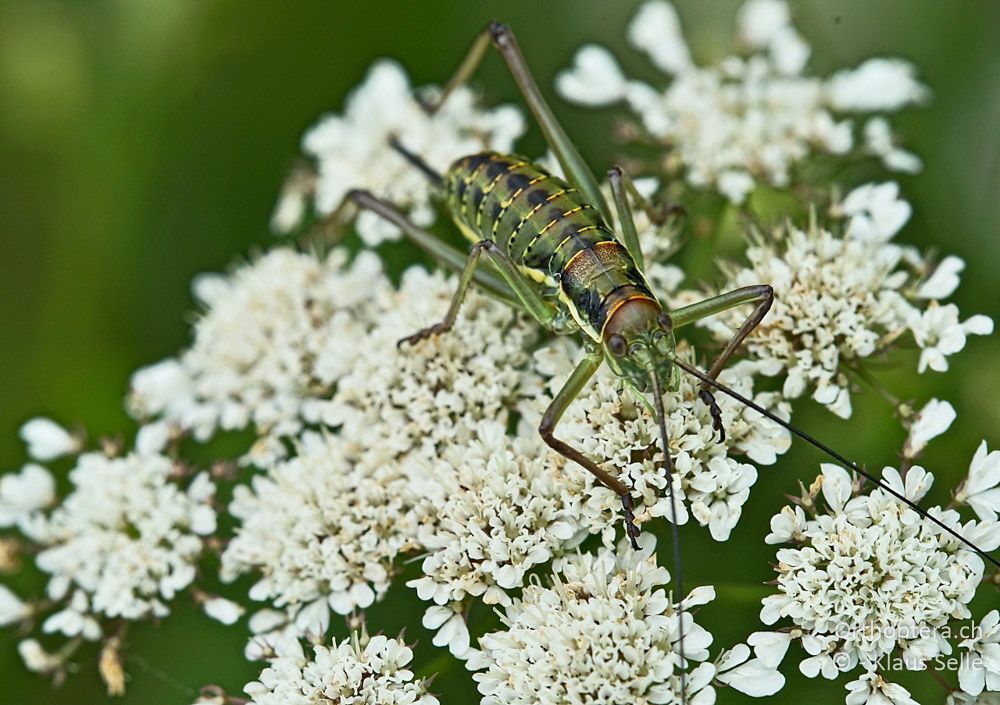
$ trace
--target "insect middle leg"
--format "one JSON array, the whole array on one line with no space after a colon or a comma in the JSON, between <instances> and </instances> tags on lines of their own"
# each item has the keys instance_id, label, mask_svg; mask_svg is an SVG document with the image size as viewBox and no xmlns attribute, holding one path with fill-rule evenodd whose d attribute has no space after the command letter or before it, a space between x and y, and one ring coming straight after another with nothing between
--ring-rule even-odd
<instances>
[{"instance_id":1,"label":"insect middle leg","mask_svg":"<svg viewBox=\"0 0 1000 705\"><path fill-rule=\"evenodd\" d=\"M344 199L359 208L372 211L400 228L408 238L452 271L464 272L469 254L448 244L432 233L416 226L392 205L368 192L361 190L351 190ZM511 289L501 277L482 268L477 268L472 275L477 285L494 297L515 308L523 308L521 301L513 295Z\"/></svg>"},{"instance_id":2,"label":"insect middle leg","mask_svg":"<svg viewBox=\"0 0 1000 705\"><path fill-rule=\"evenodd\" d=\"M471 252L467 255L443 242L433 234L414 225L393 206L366 191L354 190L346 197L359 207L373 211L401 228L405 234L420 246L452 268L461 271L459 283L444 321L399 341L414 343L430 335L447 331L451 328L472 281L505 303L526 310L547 330L554 331L557 315L554 307L537 292L532 282L527 279L516 266L493 242L484 240L474 245ZM484 270L479 265L484 251L499 275Z\"/></svg>"},{"instance_id":3,"label":"insect middle leg","mask_svg":"<svg viewBox=\"0 0 1000 705\"><path fill-rule=\"evenodd\" d=\"M587 201L598 207L607 220L611 214L597 182L583 158L561 126L543 97L510 28L502 23L493 21L478 35L468 53L436 102L425 107L430 114L436 112L447 99L450 93L469 79L481 62L491 43L502 56L532 113L542 130L547 143L557 158L570 182L583 193Z\"/></svg>"},{"instance_id":4,"label":"insect middle leg","mask_svg":"<svg viewBox=\"0 0 1000 705\"><path fill-rule=\"evenodd\" d=\"M751 303L756 304L753 310L727 344L706 375L714 381L724 368L729 359L743 341L760 323L770 308L774 299L773 288L768 284L743 287L675 310L670 313L675 329L701 319L730 309L740 305ZM708 382L703 383L698 396L709 406L713 420L713 428L720 433L720 442L725 441L725 432L721 417L721 411L710 390Z\"/></svg>"},{"instance_id":5,"label":"insect middle leg","mask_svg":"<svg viewBox=\"0 0 1000 705\"><path fill-rule=\"evenodd\" d=\"M423 339L449 331L453 326L478 266L482 253L486 253L527 311L543 326L551 330L556 316L555 310L532 286L509 257L502 252L495 243L489 240L481 240L473 246L459 279L459 283L445 317L441 322L423 329L398 341L398 345L415 344Z\"/></svg>"}]
</instances>

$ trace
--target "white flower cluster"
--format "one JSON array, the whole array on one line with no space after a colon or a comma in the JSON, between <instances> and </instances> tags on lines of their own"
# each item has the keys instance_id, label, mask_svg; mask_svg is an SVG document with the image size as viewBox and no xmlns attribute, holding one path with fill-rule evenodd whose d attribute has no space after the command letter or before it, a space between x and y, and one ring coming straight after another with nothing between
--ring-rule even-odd
<instances>
[{"instance_id":1,"label":"white flower cluster","mask_svg":"<svg viewBox=\"0 0 1000 705\"><path fill-rule=\"evenodd\" d=\"M24 603L7 589L0 590L0 624L14 623L49 612L42 624L42 632L95 641L105 636L105 620L113 619L135 620L165 617L170 611L168 603L195 580L196 565L204 552L204 538L216 531L216 515L212 502L216 487L205 472L188 481L174 461L161 455L133 453L124 457L110 457L103 453L91 452L80 455L68 477L74 489L56 505L55 480L46 468L29 463L20 473L4 475L0 484L0 527L15 524L37 549L35 563L49 576L45 602ZM29 669L59 676L74 648L54 654L47 653L35 639L22 640L19 649Z\"/></svg>"},{"instance_id":2,"label":"white flower cluster","mask_svg":"<svg viewBox=\"0 0 1000 705\"><path fill-rule=\"evenodd\" d=\"M957 306L936 304L936 300L950 296L958 284L959 258L949 257L921 281L932 265L912 249L889 242L909 218L910 205L900 198L896 183L866 184L849 193L835 212L846 219L843 237L821 227L814 221L804 231L788 223L767 236L756 235L745 252L750 266L726 265L727 278L722 291L764 282L774 287L775 301L765 319L746 342L746 352L770 374L785 373L782 396L793 400L812 388L812 398L845 419L851 416L850 380L843 369L888 349L905 331L910 330L921 351L919 369L947 369L946 356L962 350L969 334L990 334L993 321L981 314L959 323ZM738 310L726 315L706 319L699 324L711 328L720 340L728 340L744 319Z\"/></svg>"},{"instance_id":3,"label":"white flower cluster","mask_svg":"<svg viewBox=\"0 0 1000 705\"><path fill-rule=\"evenodd\" d=\"M195 280L194 293L206 310L194 326L194 344L178 358L171 358L137 371L132 378L129 405L135 417L154 420L146 429L160 428L165 432L148 436L160 440L149 450L155 450L172 433L191 432L197 440L207 440L217 429L236 430L252 424L259 438L243 459L261 466L288 453L281 439L297 435L305 424L315 423L322 417L328 397L339 376L350 370L352 357L345 357L341 349L369 324L367 302L385 282L379 260L372 254L361 254L347 267L345 251L336 250L324 258L280 248L235 271L232 276L204 275Z\"/></svg>"},{"instance_id":4,"label":"white flower cluster","mask_svg":"<svg viewBox=\"0 0 1000 705\"><path fill-rule=\"evenodd\" d=\"M685 701L693 703L714 703L713 678L750 695L771 695L782 687L785 679L773 669L778 664L758 658L748 661L746 646L721 654L717 663L707 662L712 636L692 620L691 608L711 602L716 595L711 587L696 588L684 600L684 616L663 587L671 579L667 571L655 564L655 538L647 534L639 538L643 550L633 551L624 541L616 551L604 549L598 554L571 555L559 560L547 586L532 582L502 615L505 629L484 635L479 641L482 648L467 662L483 695L482 705L521 703L608 702L681 703L681 670L687 671ZM681 662L678 646L682 623L686 663Z\"/></svg>"},{"instance_id":5,"label":"white flower cluster","mask_svg":"<svg viewBox=\"0 0 1000 705\"><path fill-rule=\"evenodd\" d=\"M529 570L564 552L587 535L581 528L585 480L578 468L570 468L561 457L540 447L540 441L507 437L501 425L483 423L478 440L444 450L441 459L413 478L413 489L426 499L426 506L434 520L421 526L420 543L428 553L421 566L424 575L409 582L422 599L435 603L425 611L424 626L436 630L435 645L448 645L454 656L467 657L471 639L462 615L467 596L480 597L485 605L511 605L510 591L521 587Z\"/></svg>"},{"instance_id":6,"label":"white flower cluster","mask_svg":"<svg viewBox=\"0 0 1000 705\"><path fill-rule=\"evenodd\" d=\"M348 443L338 436L309 433L301 439L296 457L276 463L266 474L253 477L250 486L238 485L228 511L241 522L237 533L222 555L222 578L226 581L255 570L263 575L250 591L250 598L287 610L286 619L295 625L297 635L317 635L326 633L331 611L344 615L369 606L388 589L397 553L411 549L416 531L406 479L397 466L390 464L374 467L357 462Z\"/></svg>"},{"instance_id":7,"label":"white flower cluster","mask_svg":"<svg viewBox=\"0 0 1000 705\"><path fill-rule=\"evenodd\" d=\"M313 705L317 703L336 703L344 705L437 705L438 700L427 692L427 684L421 680L415 680L413 672L406 668L412 659L412 650L400 640L380 636L355 638L338 643L334 640L330 646L314 646L312 658L307 657L299 640L283 639L276 643L267 668L262 671L258 680L247 684L245 690L255 705Z\"/></svg>"},{"instance_id":8,"label":"white flower cluster","mask_svg":"<svg viewBox=\"0 0 1000 705\"><path fill-rule=\"evenodd\" d=\"M785 508L772 519L767 543L793 543L796 547L777 550L778 594L764 598L761 619L768 626L785 617L794 624L794 630L775 633L774 638L799 638L808 655L799 666L805 676L831 679L860 665L866 674L849 685L849 702L865 703L906 702L909 693L877 673L880 659L898 652L907 669L922 670L928 661L953 652L948 638L953 621L971 617L968 606L985 575L983 558L929 520L922 517L880 487L861 495L847 472L838 466L822 465L822 474L799 501L801 506ZM961 522L958 511L932 508L929 513L987 552L1000 547L1000 524L992 520ZM883 482L916 503L929 489L934 478L919 466L912 466L903 478L894 468L883 469ZM962 680L982 689L986 677L981 668L977 674L966 674ZM964 642L964 646L974 651L993 637ZM985 462L985 446L974 462L972 468L980 468ZM999 453L988 464L998 466Z\"/></svg>"},{"instance_id":9,"label":"white flower cluster","mask_svg":"<svg viewBox=\"0 0 1000 705\"><path fill-rule=\"evenodd\" d=\"M69 477L75 489L49 514L35 539L48 547L36 556L38 566L52 576L47 587L48 598L59 601L72 593L70 607L48 618L43 629L72 636L83 631L88 616L121 617L131 620L169 614L167 602L195 578L195 564L203 552L203 538L216 530L216 514L211 502L216 488L204 471L182 488L174 462L165 456L132 454L121 458L110 458L101 453L82 454ZM84 632L91 639L99 634Z\"/></svg>"},{"instance_id":10,"label":"white flower cluster","mask_svg":"<svg viewBox=\"0 0 1000 705\"><path fill-rule=\"evenodd\" d=\"M413 267L405 273L399 290L386 290L378 322L366 336L355 339L352 370L341 378L327 419L358 451L361 462L375 466L391 463L407 476L406 494L418 527L414 543L430 553L423 563L426 577L414 584L421 596L448 610L467 595L500 595L498 586L515 587L529 566L544 560L560 540L573 499L560 483L559 463L515 459L506 431L523 399L536 394L542 383L528 368L529 348L538 334L532 327L519 324L511 310L472 291L465 302L455 326L450 332L399 349L395 343L402 337L442 319L454 289L454 280ZM438 622L436 644L448 643L455 654L463 653L470 637L460 616L446 626ZM434 620L434 606L424 620ZM536 444L528 458L539 455Z\"/></svg>"},{"instance_id":11,"label":"white flower cluster","mask_svg":"<svg viewBox=\"0 0 1000 705\"><path fill-rule=\"evenodd\" d=\"M899 59L872 58L853 70L842 70L826 80L803 74L811 50L791 24L789 7L781 0L749 0L739 12L739 36L749 53L728 56L710 67L693 63L674 7L662 0L644 3L628 28L629 43L649 56L654 65L671 79L665 91L625 76L611 54L601 46L587 45L577 53L573 67L558 75L557 88L562 96L579 104L600 106L624 101L640 119L644 130L668 149L664 164L667 173L680 172L695 189L715 188L734 203L742 203L758 181L785 188L792 182L793 169L813 153L842 155L858 148L855 123L843 114L893 112L926 99L927 89L915 80L913 67ZM880 158L890 169L909 172L920 170L919 158L894 146L889 123L877 115L864 123L862 151Z\"/></svg>"},{"instance_id":12,"label":"white flower cluster","mask_svg":"<svg viewBox=\"0 0 1000 705\"><path fill-rule=\"evenodd\" d=\"M432 117L418 101L402 67L393 61L383 60L372 65L365 80L350 95L343 115L331 114L324 117L303 136L302 149L317 165L317 174L310 180L295 175L280 199L271 224L280 232L291 231L302 220L310 195L317 215L326 216L335 211L352 188L369 189L407 211L414 222L425 227L435 220L428 179L390 147L390 139L397 138L411 151L420 155L431 167L443 172L459 157L487 149L509 152L526 127L520 111L510 105L487 110L478 108L476 94L463 86L453 92L440 110ZM395 227L371 213L362 213L357 222L358 233L371 246L400 235ZM435 89L423 91L431 100L438 93Z\"/></svg>"}]
</instances>

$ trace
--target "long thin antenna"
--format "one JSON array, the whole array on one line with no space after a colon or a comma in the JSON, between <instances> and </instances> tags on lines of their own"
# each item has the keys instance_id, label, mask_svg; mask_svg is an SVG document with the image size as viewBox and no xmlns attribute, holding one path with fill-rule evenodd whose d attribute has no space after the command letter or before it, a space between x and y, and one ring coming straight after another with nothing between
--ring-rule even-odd
<instances>
[{"instance_id":1,"label":"long thin antenna","mask_svg":"<svg viewBox=\"0 0 1000 705\"><path fill-rule=\"evenodd\" d=\"M678 359L673 359L674 363L683 370L761 414L783 427L833 458L844 467L861 475L891 494L962 542L991 563L1000 568L1000 562L991 556L967 539L884 482L816 439L809 435L737 392L720 383L698 369Z\"/></svg>"},{"instance_id":2,"label":"long thin antenna","mask_svg":"<svg viewBox=\"0 0 1000 705\"><path fill-rule=\"evenodd\" d=\"M442 175L428 165L421 157L405 148L394 134L389 140L389 145L407 161L423 173L436 187L440 188L443 184L443 180Z\"/></svg>"},{"instance_id":3,"label":"long thin antenna","mask_svg":"<svg viewBox=\"0 0 1000 705\"><path fill-rule=\"evenodd\" d=\"M655 368L651 373L654 401L660 430L669 499L671 507L673 552L674 556L674 573L673 578L678 617L678 649L680 660L680 681L682 705L686 705L686 686L683 611L684 594L682 584L682 569L677 507L673 478L672 461L670 455L661 388Z\"/></svg>"}]
</instances>

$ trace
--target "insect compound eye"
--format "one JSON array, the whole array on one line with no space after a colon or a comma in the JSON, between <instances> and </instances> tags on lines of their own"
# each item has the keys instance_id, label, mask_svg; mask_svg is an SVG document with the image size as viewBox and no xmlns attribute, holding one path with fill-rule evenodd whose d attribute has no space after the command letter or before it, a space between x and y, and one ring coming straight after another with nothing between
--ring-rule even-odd
<instances>
[{"instance_id":1,"label":"insect compound eye","mask_svg":"<svg viewBox=\"0 0 1000 705\"><path fill-rule=\"evenodd\" d=\"M658 316L657 321L662 330L668 332L672 332L672 320L669 315L665 312L661 312Z\"/></svg>"},{"instance_id":2,"label":"insect compound eye","mask_svg":"<svg viewBox=\"0 0 1000 705\"><path fill-rule=\"evenodd\" d=\"M625 338L619 334L614 334L609 337L607 345L612 354L618 357L622 356L626 353L627 344Z\"/></svg>"}]
</instances>

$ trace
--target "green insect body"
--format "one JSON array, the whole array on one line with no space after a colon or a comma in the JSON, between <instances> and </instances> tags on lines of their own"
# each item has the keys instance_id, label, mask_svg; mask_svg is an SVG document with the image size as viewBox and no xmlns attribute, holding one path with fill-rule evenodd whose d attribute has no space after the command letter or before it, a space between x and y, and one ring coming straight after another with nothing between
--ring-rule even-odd
<instances>
[{"instance_id":1,"label":"green insect body","mask_svg":"<svg viewBox=\"0 0 1000 705\"><path fill-rule=\"evenodd\" d=\"M537 284L543 297L557 301L561 313L566 314L592 339L608 348L614 369L641 393L649 389L651 368L656 366L660 380L670 380L669 362L674 346L671 322L628 250L619 242L595 205L587 202L579 190L520 156L485 152L460 158L443 176L442 193L456 224L472 242L491 241L514 263L529 280Z\"/></svg>"}]
</instances>

